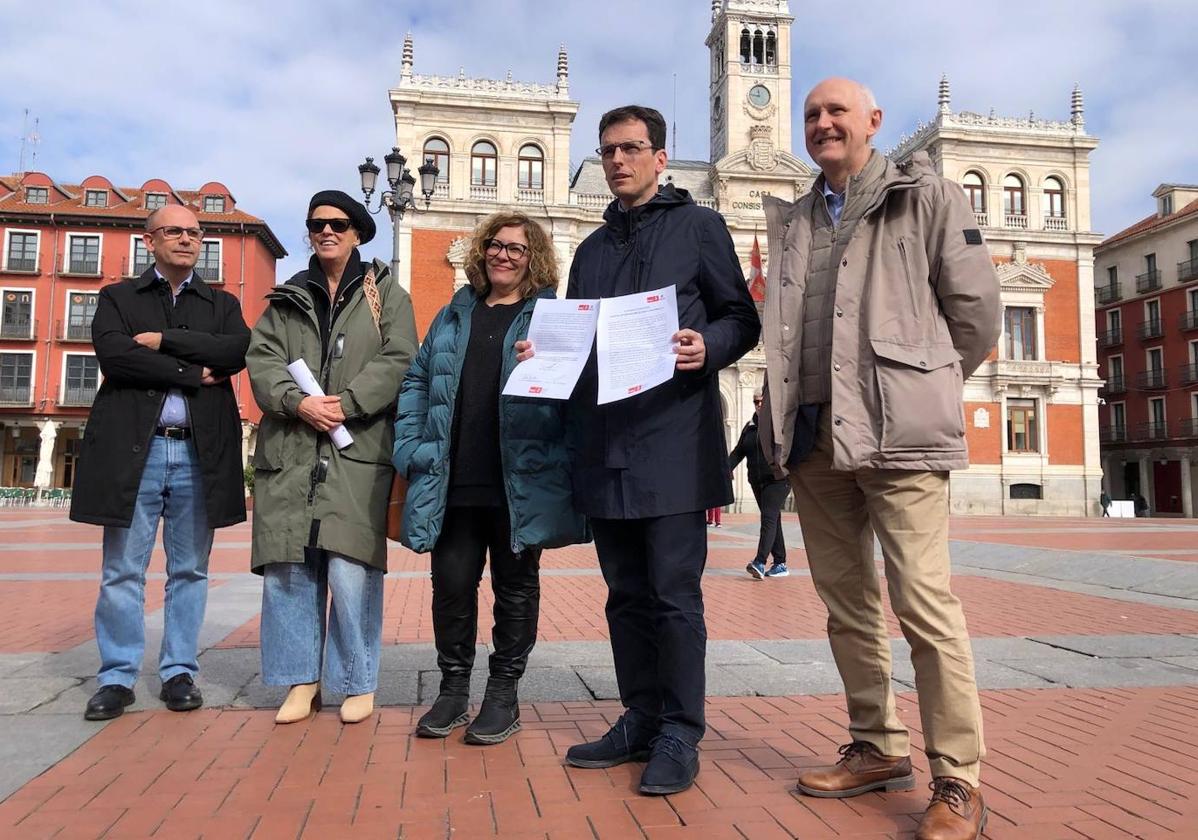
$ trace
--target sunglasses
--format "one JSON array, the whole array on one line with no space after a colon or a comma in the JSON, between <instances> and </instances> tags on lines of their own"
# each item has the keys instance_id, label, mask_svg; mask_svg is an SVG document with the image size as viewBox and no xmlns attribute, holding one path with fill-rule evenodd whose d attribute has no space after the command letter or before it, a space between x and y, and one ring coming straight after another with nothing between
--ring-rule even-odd
<instances>
[{"instance_id":1,"label":"sunglasses","mask_svg":"<svg viewBox=\"0 0 1198 840\"><path fill-rule=\"evenodd\" d=\"M349 219L334 218L335 219L320 219L308 218L305 223L308 231L313 234L318 234L324 231L326 226L332 229L332 231L339 234L344 233L351 227L351 223Z\"/></svg>"}]
</instances>

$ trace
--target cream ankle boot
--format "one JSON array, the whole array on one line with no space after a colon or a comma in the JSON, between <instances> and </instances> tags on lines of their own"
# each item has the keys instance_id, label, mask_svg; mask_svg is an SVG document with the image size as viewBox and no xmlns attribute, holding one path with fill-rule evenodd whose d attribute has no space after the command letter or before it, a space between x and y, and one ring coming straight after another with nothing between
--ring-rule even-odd
<instances>
[{"instance_id":1,"label":"cream ankle boot","mask_svg":"<svg viewBox=\"0 0 1198 840\"><path fill-rule=\"evenodd\" d=\"M340 716L343 723L351 724L361 722L372 715L374 707L374 692L366 694L349 696L343 702L340 709Z\"/></svg>"},{"instance_id":2,"label":"cream ankle boot","mask_svg":"<svg viewBox=\"0 0 1198 840\"><path fill-rule=\"evenodd\" d=\"M321 709L320 683L293 685L278 712L275 719L277 724L289 724L304 720Z\"/></svg>"}]
</instances>

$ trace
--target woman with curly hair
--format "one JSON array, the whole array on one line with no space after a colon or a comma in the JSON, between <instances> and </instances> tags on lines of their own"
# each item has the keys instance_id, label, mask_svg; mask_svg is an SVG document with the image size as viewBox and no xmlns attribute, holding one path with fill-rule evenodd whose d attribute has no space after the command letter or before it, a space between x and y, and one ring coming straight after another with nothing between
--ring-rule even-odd
<instances>
[{"instance_id":1,"label":"woman with curly hair","mask_svg":"<svg viewBox=\"0 0 1198 840\"><path fill-rule=\"evenodd\" d=\"M484 220L474 232L465 268L469 281L436 316L404 381L399 399L393 460L397 470L409 480L401 542L416 552L431 552L433 627L441 678L438 698L416 727L418 736L443 738L466 721L478 619L478 588L488 553L495 606L489 676L480 712L466 730L466 743L499 744L520 728L517 686L535 642L539 612L539 560L542 549L584 541L586 524L573 508L562 413L565 406L559 402L501 395L502 387L516 364L514 342L525 338L537 298L553 298L559 275L552 243L540 225L522 213L499 213Z\"/></svg>"}]
</instances>

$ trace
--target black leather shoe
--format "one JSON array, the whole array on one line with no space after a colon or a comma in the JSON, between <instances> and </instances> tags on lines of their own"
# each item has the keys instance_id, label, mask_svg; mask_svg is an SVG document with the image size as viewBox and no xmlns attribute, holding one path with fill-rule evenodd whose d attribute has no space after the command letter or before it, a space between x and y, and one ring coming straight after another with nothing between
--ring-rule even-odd
<instances>
[{"instance_id":1,"label":"black leather shoe","mask_svg":"<svg viewBox=\"0 0 1198 840\"><path fill-rule=\"evenodd\" d=\"M699 761L697 749L671 734L662 734L653 739L649 760L642 775L639 787L639 793L650 795L665 795L677 793L685 790L691 786L699 770Z\"/></svg>"},{"instance_id":2,"label":"black leather shoe","mask_svg":"<svg viewBox=\"0 0 1198 840\"><path fill-rule=\"evenodd\" d=\"M165 701L168 710L180 712L193 710L202 706L203 702L201 691L195 684L191 676L187 674L180 674L169 679L164 683L160 692L159 699Z\"/></svg>"},{"instance_id":3,"label":"black leather shoe","mask_svg":"<svg viewBox=\"0 0 1198 840\"><path fill-rule=\"evenodd\" d=\"M112 684L100 687L89 700L86 707L84 716L86 720L106 720L115 718L123 714L125 708L135 702L135 695L132 689L119 685Z\"/></svg>"},{"instance_id":4,"label":"black leather shoe","mask_svg":"<svg viewBox=\"0 0 1198 840\"><path fill-rule=\"evenodd\" d=\"M440 693L431 708L420 718L415 733L418 737L431 738L445 738L456 728L464 725L470 720L467 712L468 696L462 695Z\"/></svg>"},{"instance_id":5,"label":"black leather shoe","mask_svg":"<svg viewBox=\"0 0 1198 840\"><path fill-rule=\"evenodd\" d=\"M595 769L612 767L631 761L645 761L649 756L649 747L655 732L637 723L632 713L626 712L616 722L606 734L596 741L575 745L569 748L566 754L566 764L580 768Z\"/></svg>"},{"instance_id":6,"label":"black leather shoe","mask_svg":"<svg viewBox=\"0 0 1198 840\"><path fill-rule=\"evenodd\" d=\"M467 728L464 738L465 743L479 745L489 745L501 743L521 728L515 680L490 678L479 714Z\"/></svg>"}]
</instances>

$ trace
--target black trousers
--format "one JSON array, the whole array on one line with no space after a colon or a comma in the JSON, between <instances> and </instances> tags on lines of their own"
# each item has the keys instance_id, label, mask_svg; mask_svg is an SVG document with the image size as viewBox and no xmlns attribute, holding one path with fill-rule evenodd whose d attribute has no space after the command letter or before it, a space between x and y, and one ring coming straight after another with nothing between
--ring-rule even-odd
<instances>
[{"instance_id":1,"label":"black trousers","mask_svg":"<svg viewBox=\"0 0 1198 840\"><path fill-rule=\"evenodd\" d=\"M772 553L773 563L786 563L785 539L781 522L781 512L791 488L787 479L759 485L755 484L750 486L760 511L760 526L758 547L754 562L764 565L767 559Z\"/></svg>"},{"instance_id":2,"label":"black trousers","mask_svg":"<svg viewBox=\"0 0 1198 840\"><path fill-rule=\"evenodd\" d=\"M706 632L701 584L708 545L703 511L661 517L625 520L595 519L591 521L599 562L609 591L606 610L618 686L622 704L647 722L696 746L705 731L704 709Z\"/></svg>"},{"instance_id":3,"label":"black trousers","mask_svg":"<svg viewBox=\"0 0 1198 840\"><path fill-rule=\"evenodd\" d=\"M539 569L540 549L526 549L518 553L512 553L509 517L507 507L448 507L441 534L431 554L433 623L438 665L445 677L467 678L473 666L478 618L478 589L488 552L491 565L491 581L494 598L493 648L489 661L489 676L504 679L519 679L524 672L528 657L535 644L539 614Z\"/></svg>"}]
</instances>

